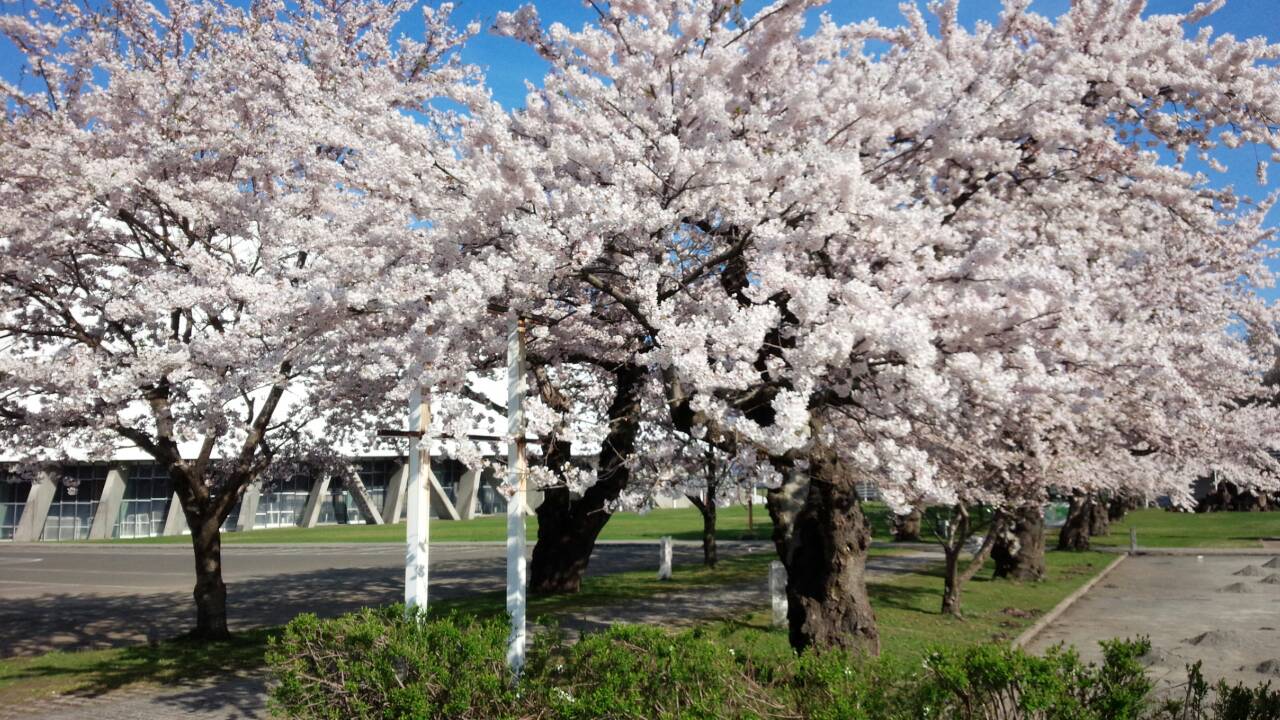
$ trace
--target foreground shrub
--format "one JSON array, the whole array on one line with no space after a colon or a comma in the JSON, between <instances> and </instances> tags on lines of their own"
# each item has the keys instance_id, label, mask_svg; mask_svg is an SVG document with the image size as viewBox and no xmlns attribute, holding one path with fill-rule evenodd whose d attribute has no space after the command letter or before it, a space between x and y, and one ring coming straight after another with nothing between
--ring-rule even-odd
<instances>
[{"instance_id":1,"label":"foreground shrub","mask_svg":"<svg viewBox=\"0 0 1280 720\"><path fill-rule=\"evenodd\" d=\"M1153 715L1151 720L1280 720L1280 690L1273 690L1269 681L1252 688L1241 684L1229 685L1224 681L1218 681L1211 696L1209 684L1205 681L1201 669L1201 662L1197 662L1188 666L1188 681L1183 687L1185 696L1166 700L1162 707Z\"/></svg>"},{"instance_id":2,"label":"foreground shrub","mask_svg":"<svg viewBox=\"0 0 1280 720\"><path fill-rule=\"evenodd\" d=\"M452 616L434 620L406 620L399 606L321 621L310 614L295 619L271 645L267 658L279 684L272 690L272 709L287 716L309 720L415 719L661 720L780 719L824 720L1280 720L1280 691L1220 685L1213 696L1194 666L1185 699L1149 705L1152 686L1139 660L1151 647L1145 640L1104 642L1102 663L1083 663L1075 652L1057 649L1038 657L997 644L938 649L912 669L837 652L760 660L738 652L695 631L672 633L650 626L617 626L568 644L554 634L540 633L529 653L524 675L517 686L505 668L506 621Z\"/></svg>"},{"instance_id":3,"label":"foreground shrub","mask_svg":"<svg viewBox=\"0 0 1280 720\"><path fill-rule=\"evenodd\" d=\"M577 644L555 646L547 660L530 666L525 685L529 692L542 692L545 709L553 717L568 720L651 718L678 718L690 720L769 716L783 709L775 704L767 690L759 685L744 665L738 663L732 651L711 641L696 631L673 634L652 626L614 626L600 633L585 635Z\"/></svg>"},{"instance_id":4,"label":"foreground shrub","mask_svg":"<svg viewBox=\"0 0 1280 720\"><path fill-rule=\"evenodd\" d=\"M273 709L287 716L309 720L348 720L380 718L448 718L486 720L508 716L517 699L505 664L506 624L502 619L481 620L454 616L427 621L405 617L402 605L363 611L323 621L308 613L292 620L279 638L272 639L266 658L279 684L272 692Z\"/></svg>"},{"instance_id":5,"label":"foreground shrub","mask_svg":"<svg viewBox=\"0 0 1280 720\"><path fill-rule=\"evenodd\" d=\"M981 645L957 651L930 653L925 662L925 671L920 681L909 686L913 695L907 704L929 709L929 716L962 720L1137 720L1142 717L1152 685L1138 659L1151 648L1146 640L1104 642L1104 662L1100 665L1082 663L1075 652L1054 648L1041 657L999 645Z\"/></svg>"}]
</instances>

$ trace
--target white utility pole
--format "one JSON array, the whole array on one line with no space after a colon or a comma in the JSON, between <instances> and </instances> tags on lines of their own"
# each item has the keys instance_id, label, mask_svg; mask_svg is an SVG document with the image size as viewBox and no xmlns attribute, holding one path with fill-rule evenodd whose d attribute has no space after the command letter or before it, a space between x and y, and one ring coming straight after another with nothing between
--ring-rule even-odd
<instances>
[{"instance_id":1,"label":"white utility pole","mask_svg":"<svg viewBox=\"0 0 1280 720\"><path fill-rule=\"evenodd\" d=\"M411 394L409 402L409 484L407 490L405 584L405 600L406 612L413 612L415 608L427 609L428 600L428 573L431 470L429 429L430 419L429 395L426 389L420 387Z\"/></svg>"},{"instance_id":2,"label":"white utility pole","mask_svg":"<svg viewBox=\"0 0 1280 720\"><path fill-rule=\"evenodd\" d=\"M511 631L508 642L507 661L513 673L518 676L525 662L527 593L525 502L527 480L526 437L524 410L526 387L524 324L522 320L512 319L509 326L508 339L508 488L512 490L507 507L507 610L511 618Z\"/></svg>"}]
</instances>

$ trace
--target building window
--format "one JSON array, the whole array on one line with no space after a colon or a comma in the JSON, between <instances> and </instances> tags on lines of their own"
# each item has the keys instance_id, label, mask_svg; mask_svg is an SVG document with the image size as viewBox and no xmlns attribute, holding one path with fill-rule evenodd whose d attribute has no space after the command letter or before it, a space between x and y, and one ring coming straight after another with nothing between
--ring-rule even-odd
<instances>
[{"instance_id":1,"label":"building window","mask_svg":"<svg viewBox=\"0 0 1280 720\"><path fill-rule=\"evenodd\" d=\"M501 481L491 470L486 469L483 473L479 487L477 501L479 512L486 515L507 513L507 502L505 496L497 489Z\"/></svg>"},{"instance_id":2,"label":"building window","mask_svg":"<svg viewBox=\"0 0 1280 720\"><path fill-rule=\"evenodd\" d=\"M4 471L0 471L0 540L13 538L31 488L31 482L17 480Z\"/></svg>"},{"instance_id":3,"label":"building window","mask_svg":"<svg viewBox=\"0 0 1280 720\"><path fill-rule=\"evenodd\" d=\"M452 504L457 507L458 490L462 476L467 470L466 466L458 460L446 457L431 457L431 469L435 478ZM443 509L438 509L437 517L442 517L438 514Z\"/></svg>"},{"instance_id":4,"label":"building window","mask_svg":"<svg viewBox=\"0 0 1280 720\"><path fill-rule=\"evenodd\" d=\"M254 524L254 528L263 528L297 526L303 514L313 481L310 476L296 475L268 491L264 490L260 497Z\"/></svg>"},{"instance_id":5,"label":"building window","mask_svg":"<svg viewBox=\"0 0 1280 720\"><path fill-rule=\"evenodd\" d=\"M162 466L153 463L132 465L127 471L125 489L119 515L113 533L113 537L123 538L152 537L162 535L173 491L169 476Z\"/></svg>"},{"instance_id":6,"label":"building window","mask_svg":"<svg viewBox=\"0 0 1280 720\"><path fill-rule=\"evenodd\" d=\"M90 530L108 471L106 466L81 465L64 468L63 475L57 483L55 492L41 536L41 540L83 540L88 538Z\"/></svg>"},{"instance_id":7,"label":"building window","mask_svg":"<svg viewBox=\"0 0 1280 720\"><path fill-rule=\"evenodd\" d=\"M317 524L361 524L366 521L351 493L337 477L330 481L327 497L322 499L322 503ZM394 459L369 459L357 461L355 467L374 507L382 511L391 477L397 472L401 463Z\"/></svg>"}]
</instances>

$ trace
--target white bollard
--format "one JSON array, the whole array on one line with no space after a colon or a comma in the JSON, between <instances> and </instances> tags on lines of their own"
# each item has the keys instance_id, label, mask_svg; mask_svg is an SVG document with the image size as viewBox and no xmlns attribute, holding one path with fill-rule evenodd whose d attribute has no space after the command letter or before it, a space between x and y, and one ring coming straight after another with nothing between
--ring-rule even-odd
<instances>
[{"instance_id":1,"label":"white bollard","mask_svg":"<svg viewBox=\"0 0 1280 720\"><path fill-rule=\"evenodd\" d=\"M769 572L769 589L771 601L772 619L772 625L778 627L787 626L788 601L786 593L787 577L786 569L783 563L775 560L771 562Z\"/></svg>"},{"instance_id":2,"label":"white bollard","mask_svg":"<svg viewBox=\"0 0 1280 720\"><path fill-rule=\"evenodd\" d=\"M1130 553L1136 553L1138 548L1137 543L1137 537L1136 528L1130 528Z\"/></svg>"},{"instance_id":3,"label":"white bollard","mask_svg":"<svg viewBox=\"0 0 1280 720\"><path fill-rule=\"evenodd\" d=\"M670 580L672 576L672 539L668 536L660 538L660 552L658 576L658 580Z\"/></svg>"}]
</instances>

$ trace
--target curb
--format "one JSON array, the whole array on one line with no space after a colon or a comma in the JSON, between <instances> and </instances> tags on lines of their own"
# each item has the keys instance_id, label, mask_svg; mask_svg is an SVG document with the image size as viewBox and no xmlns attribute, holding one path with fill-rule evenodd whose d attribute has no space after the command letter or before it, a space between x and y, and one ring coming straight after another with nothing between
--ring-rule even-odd
<instances>
[{"instance_id":1,"label":"curb","mask_svg":"<svg viewBox=\"0 0 1280 720\"><path fill-rule=\"evenodd\" d=\"M1121 547L1106 547L1094 546L1091 550L1105 553L1138 556L1167 556L1188 557L1203 556L1207 557L1256 556L1274 556L1279 554L1276 549L1243 547L1237 548L1165 548L1141 547L1135 552Z\"/></svg>"},{"instance_id":2,"label":"curb","mask_svg":"<svg viewBox=\"0 0 1280 720\"><path fill-rule=\"evenodd\" d=\"M1115 569L1128 555L1122 554L1105 567L1101 572L1058 603L1055 607L1012 641L1012 648L1023 648L1049 625L1058 619L1071 606Z\"/></svg>"}]
</instances>

